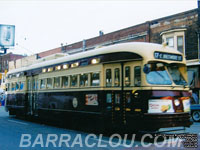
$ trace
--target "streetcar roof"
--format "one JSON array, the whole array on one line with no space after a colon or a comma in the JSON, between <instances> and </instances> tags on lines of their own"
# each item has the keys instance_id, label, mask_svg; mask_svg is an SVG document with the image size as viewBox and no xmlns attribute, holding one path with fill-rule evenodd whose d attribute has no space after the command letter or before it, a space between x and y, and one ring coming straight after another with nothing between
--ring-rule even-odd
<instances>
[{"instance_id":1,"label":"streetcar roof","mask_svg":"<svg viewBox=\"0 0 200 150\"><path fill-rule=\"evenodd\" d=\"M28 70L31 70L44 67L51 66L51 65L63 63L69 61L77 60L99 55L112 53L119 52L131 52L139 55L145 60L155 60L154 56L154 52L156 51L174 54L177 54L182 55L180 52L174 49L167 46L164 46L160 44L151 43L139 42L130 42L128 43L124 43L112 45L94 49L92 50L82 52L70 55L66 55L66 56L55 59L34 64L28 66L15 69L12 70L7 73L9 74L16 73ZM180 63L185 63L185 59L183 56L183 61Z\"/></svg>"}]
</instances>

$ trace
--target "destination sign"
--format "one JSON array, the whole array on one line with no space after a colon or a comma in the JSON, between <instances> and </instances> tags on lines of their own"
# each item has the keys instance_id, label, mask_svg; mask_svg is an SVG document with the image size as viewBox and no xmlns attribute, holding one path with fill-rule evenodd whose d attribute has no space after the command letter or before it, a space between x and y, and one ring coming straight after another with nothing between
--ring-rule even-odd
<instances>
[{"instance_id":1,"label":"destination sign","mask_svg":"<svg viewBox=\"0 0 200 150\"><path fill-rule=\"evenodd\" d=\"M183 60L182 55L174 54L159 52L154 52L154 55L155 59L171 60L176 61L182 61Z\"/></svg>"}]
</instances>

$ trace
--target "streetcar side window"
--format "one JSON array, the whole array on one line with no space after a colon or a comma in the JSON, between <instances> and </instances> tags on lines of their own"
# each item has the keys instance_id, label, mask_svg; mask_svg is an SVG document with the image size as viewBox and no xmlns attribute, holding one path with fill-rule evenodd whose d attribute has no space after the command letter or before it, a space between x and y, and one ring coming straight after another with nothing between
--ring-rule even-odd
<instances>
[{"instance_id":1,"label":"streetcar side window","mask_svg":"<svg viewBox=\"0 0 200 150\"><path fill-rule=\"evenodd\" d=\"M130 72L130 66L126 66L125 69L125 86L130 86L131 82L131 80L130 75L131 77Z\"/></svg>"},{"instance_id":2,"label":"streetcar side window","mask_svg":"<svg viewBox=\"0 0 200 150\"><path fill-rule=\"evenodd\" d=\"M78 75L72 75L70 76L71 82L70 86L71 85L73 87L77 86L78 80Z\"/></svg>"},{"instance_id":3,"label":"streetcar side window","mask_svg":"<svg viewBox=\"0 0 200 150\"><path fill-rule=\"evenodd\" d=\"M52 78L47 78L47 87L48 89L53 87L53 85L52 80L53 82Z\"/></svg>"},{"instance_id":4,"label":"streetcar side window","mask_svg":"<svg viewBox=\"0 0 200 150\"><path fill-rule=\"evenodd\" d=\"M24 82L21 82L20 85L20 90L23 90L24 88Z\"/></svg>"},{"instance_id":5,"label":"streetcar side window","mask_svg":"<svg viewBox=\"0 0 200 150\"><path fill-rule=\"evenodd\" d=\"M62 87L64 88L68 87L68 76L63 76L62 79Z\"/></svg>"},{"instance_id":6,"label":"streetcar side window","mask_svg":"<svg viewBox=\"0 0 200 150\"><path fill-rule=\"evenodd\" d=\"M119 68L115 68L114 73L114 85L118 87L120 86L120 69Z\"/></svg>"},{"instance_id":7,"label":"streetcar side window","mask_svg":"<svg viewBox=\"0 0 200 150\"><path fill-rule=\"evenodd\" d=\"M81 74L80 77L80 86L88 86L88 74Z\"/></svg>"},{"instance_id":8,"label":"streetcar side window","mask_svg":"<svg viewBox=\"0 0 200 150\"><path fill-rule=\"evenodd\" d=\"M91 73L91 85L94 86L99 86L100 84L100 80L99 73Z\"/></svg>"},{"instance_id":9,"label":"streetcar side window","mask_svg":"<svg viewBox=\"0 0 200 150\"><path fill-rule=\"evenodd\" d=\"M31 88L31 83L29 78L27 85L28 84L27 86L29 91Z\"/></svg>"},{"instance_id":10,"label":"streetcar side window","mask_svg":"<svg viewBox=\"0 0 200 150\"><path fill-rule=\"evenodd\" d=\"M33 79L33 90L36 90L36 79Z\"/></svg>"},{"instance_id":11,"label":"streetcar side window","mask_svg":"<svg viewBox=\"0 0 200 150\"><path fill-rule=\"evenodd\" d=\"M112 103L112 94L111 93L107 93L106 96L106 102L108 103Z\"/></svg>"},{"instance_id":12,"label":"streetcar side window","mask_svg":"<svg viewBox=\"0 0 200 150\"><path fill-rule=\"evenodd\" d=\"M36 80L36 91L39 87L39 82L40 81Z\"/></svg>"},{"instance_id":13,"label":"streetcar side window","mask_svg":"<svg viewBox=\"0 0 200 150\"><path fill-rule=\"evenodd\" d=\"M141 86L141 67L140 66L136 66L134 69L134 85L137 86Z\"/></svg>"},{"instance_id":14,"label":"streetcar side window","mask_svg":"<svg viewBox=\"0 0 200 150\"><path fill-rule=\"evenodd\" d=\"M11 86L11 90L14 91L15 89L15 83L12 83Z\"/></svg>"},{"instance_id":15,"label":"streetcar side window","mask_svg":"<svg viewBox=\"0 0 200 150\"><path fill-rule=\"evenodd\" d=\"M55 77L54 80L54 86L55 88L59 88L60 86L60 77Z\"/></svg>"},{"instance_id":16,"label":"streetcar side window","mask_svg":"<svg viewBox=\"0 0 200 150\"><path fill-rule=\"evenodd\" d=\"M45 87L45 83L46 85L45 80L46 79L41 79L40 82L40 89L44 89Z\"/></svg>"},{"instance_id":17,"label":"streetcar side window","mask_svg":"<svg viewBox=\"0 0 200 150\"><path fill-rule=\"evenodd\" d=\"M115 104L120 104L120 94L116 93L115 96Z\"/></svg>"},{"instance_id":18,"label":"streetcar side window","mask_svg":"<svg viewBox=\"0 0 200 150\"><path fill-rule=\"evenodd\" d=\"M19 90L19 82L17 82L16 85L15 89L18 90Z\"/></svg>"},{"instance_id":19,"label":"streetcar side window","mask_svg":"<svg viewBox=\"0 0 200 150\"><path fill-rule=\"evenodd\" d=\"M112 73L111 69L106 69L106 86L112 86Z\"/></svg>"},{"instance_id":20,"label":"streetcar side window","mask_svg":"<svg viewBox=\"0 0 200 150\"><path fill-rule=\"evenodd\" d=\"M10 83L7 83L7 91L10 91Z\"/></svg>"}]
</instances>

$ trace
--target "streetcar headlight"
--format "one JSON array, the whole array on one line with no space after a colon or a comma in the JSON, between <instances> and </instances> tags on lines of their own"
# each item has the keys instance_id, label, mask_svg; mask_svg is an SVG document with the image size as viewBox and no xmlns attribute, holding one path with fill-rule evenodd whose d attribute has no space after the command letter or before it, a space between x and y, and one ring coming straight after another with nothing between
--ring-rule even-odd
<instances>
[{"instance_id":1,"label":"streetcar headlight","mask_svg":"<svg viewBox=\"0 0 200 150\"><path fill-rule=\"evenodd\" d=\"M174 100L174 102L175 106L179 106L180 105L180 101L178 99Z\"/></svg>"}]
</instances>

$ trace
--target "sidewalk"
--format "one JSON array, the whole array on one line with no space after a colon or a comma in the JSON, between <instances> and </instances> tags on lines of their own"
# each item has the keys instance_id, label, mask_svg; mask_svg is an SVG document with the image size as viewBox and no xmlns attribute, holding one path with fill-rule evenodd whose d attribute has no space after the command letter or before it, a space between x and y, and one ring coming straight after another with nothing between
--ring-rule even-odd
<instances>
[{"instance_id":1,"label":"sidewalk","mask_svg":"<svg viewBox=\"0 0 200 150\"><path fill-rule=\"evenodd\" d=\"M8 112L5 111L5 107L4 106L0 106L0 117L5 116L9 116Z\"/></svg>"}]
</instances>

